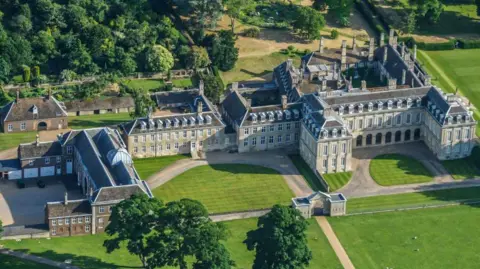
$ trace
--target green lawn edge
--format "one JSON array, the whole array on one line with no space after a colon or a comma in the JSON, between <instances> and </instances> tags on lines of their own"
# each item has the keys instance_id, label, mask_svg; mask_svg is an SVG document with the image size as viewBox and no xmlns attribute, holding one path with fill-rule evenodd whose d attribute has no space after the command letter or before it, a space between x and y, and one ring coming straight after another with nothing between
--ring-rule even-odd
<instances>
[{"instance_id":1,"label":"green lawn edge","mask_svg":"<svg viewBox=\"0 0 480 269\"><path fill-rule=\"evenodd\" d=\"M372 179L378 184L382 186L386 186L403 185L408 184L429 182L433 180L433 175L420 161L408 156L400 154L383 154L377 156L370 161L369 170Z\"/></svg>"}]
</instances>

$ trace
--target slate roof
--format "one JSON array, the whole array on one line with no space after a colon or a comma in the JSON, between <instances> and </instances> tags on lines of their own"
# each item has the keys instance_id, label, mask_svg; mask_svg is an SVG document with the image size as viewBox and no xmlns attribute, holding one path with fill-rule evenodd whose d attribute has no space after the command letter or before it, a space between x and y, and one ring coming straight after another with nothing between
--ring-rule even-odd
<instances>
[{"instance_id":1,"label":"slate roof","mask_svg":"<svg viewBox=\"0 0 480 269\"><path fill-rule=\"evenodd\" d=\"M297 76L297 74L291 70L287 70L287 60L274 68L274 74L273 76L275 81L278 86L280 95L286 95L289 103L297 102L301 96L301 95L296 85L294 85L292 76Z\"/></svg>"},{"instance_id":2,"label":"slate roof","mask_svg":"<svg viewBox=\"0 0 480 269\"><path fill-rule=\"evenodd\" d=\"M130 108L134 107L134 102L133 98L129 96L123 97L114 97L103 99L96 98L92 100L77 100L73 101L65 102L67 112L86 111L100 110L115 109L126 108Z\"/></svg>"},{"instance_id":3,"label":"slate roof","mask_svg":"<svg viewBox=\"0 0 480 269\"><path fill-rule=\"evenodd\" d=\"M145 193L139 186L135 184L136 185L128 185L113 187L105 187L101 188L98 192L96 192L92 198L93 203L99 203L103 202L116 201L130 198L133 194L143 194Z\"/></svg>"},{"instance_id":4,"label":"slate roof","mask_svg":"<svg viewBox=\"0 0 480 269\"><path fill-rule=\"evenodd\" d=\"M421 96L425 96L432 87L430 85L429 87L413 88L392 90L375 92L364 92L356 94L345 94L347 95L328 97L322 98L327 104L332 106L341 104L360 103L374 101L384 100L413 97Z\"/></svg>"},{"instance_id":5,"label":"slate roof","mask_svg":"<svg viewBox=\"0 0 480 269\"><path fill-rule=\"evenodd\" d=\"M62 147L59 141L53 141L51 142L41 142L37 144L36 142L25 144L20 144L18 148L18 156L20 160L45 157L50 156L58 156L62 155Z\"/></svg>"},{"instance_id":6,"label":"slate roof","mask_svg":"<svg viewBox=\"0 0 480 269\"><path fill-rule=\"evenodd\" d=\"M244 99L237 91L234 91L227 95L222 104L223 110L229 115L230 119L238 125L240 125L242 122L248 110L246 105L246 101Z\"/></svg>"},{"instance_id":7,"label":"slate roof","mask_svg":"<svg viewBox=\"0 0 480 269\"><path fill-rule=\"evenodd\" d=\"M158 107L163 108L161 107L169 106L181 103L187 104L191 104L198 95L198 90L188 90L184 91L177 91L161 92L157 92L152 95L152 97L156 102Z\"/></svg>"},{"instance_id":8,"label":"slate roof","mask_svg":"<svg viewBox=\"0 0 480 269\"><path fill-rule=\"evenodd\" d=\"M35 119L46 119L60 117L66 117L67 115L64 105L56 100L54 97L40 97L36 98L21 98L16 100L9 104L9 110L6 115L5 121L15 121L32 120L34 119L33 108L37 106L38 113L38 117Z\"/></svg>"},{"instance_id":9,"label":"slate roof","mask_svg":"<svg viewBox=\"0 0 480 269\"><path fill-rule=\"evenodd\" d=\"M396 51L389 45L385 45L387 46L377 48L375 51L375 59L383 64L384 51L385 47L388 50L387 55L387 60L384 66L385 68L391 76L397 79L397 84L401 84L402 74L404 69L407 69L406 78L406 84L412 87L412 79L414 79L414 83L413 87L421 87L423 86L417 78L415 78L411 71L408 70L408 67L401 58L401 55Z\"/></svg>"},{"instance_id":10,"label":"slate roof","mask_svg":"<svg viewBox=\"0 0 480 269\"><path fill-rule=\"evenodd\" d=\"M275 105L259 107L251 108L247 116L243 122L242 126L256 125L261 124L259 113L263 112L266 113L270 111L274 113L274 119L275 120L271 121L267 118L265 122L272 123L290 122L299 121L302 119L302 103L295 103L291 104L288 104L286 109L284 110L281 105ZM251 116L248 115L251 113L256 113L258 117L257 118L257 122L253 122ZM291 112L291 116L290 119L287 119L285 113L287 110ZM282 118L280 121L278 118L277 111L282 111ZM296 110L299 114L298 118L295 118L294 115L293 110Z\"/></svg>"},{"instance_id":11,"label":"slate roof","mask_svg":"<svg viewBox=\"0 0 480 269\"><path fill-rule=\"evenodd\" d=\"M313 52L303 57L302 60L306 60L306 66L313 66L327 64L333 64L334 62L341 63L341 49L324 49L324 52L322 54L318 51ZM346 57L347 63L351 64L367 60L368 56L368 49L360 48L357 47L357 53L353 53L352 49L347 49ZM362 51L366 55L364 56L362 55Z\"/></svg>"},{"instance_id":12,"label":"slate roof","mask_svg":"<svg viewBox=\"0 0 480 269\"><path fill-rule=\"evenodd\" d=\"M91 206L89 200L71 200L66 205L63 201L61 202L50 202L46 204L47 215L49 219L52 218L83 215L88 215L92 214Z\"/></svg>"}]
</instances>

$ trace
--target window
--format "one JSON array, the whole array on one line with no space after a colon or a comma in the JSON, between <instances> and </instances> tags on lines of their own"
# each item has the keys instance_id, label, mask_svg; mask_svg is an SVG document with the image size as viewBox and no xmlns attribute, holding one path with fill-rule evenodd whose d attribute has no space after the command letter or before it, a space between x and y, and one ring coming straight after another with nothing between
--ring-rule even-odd
<instances>
[{"instance_id":1,"label":"window","mask_svg":"<svg viewBox=\"0 0 480 269\"><path fill-rule=\"evenodd\" d=\"M26 130L26 123L22 122L24 123L21 123L20 128L22 131L25 130Z\"/></svg>"},{"instance_id":2,"label":"window","mask_svg":"<svg viewBox=\"0 0 480 269\"><path fill-rule=\"evenodd\" d=\"M282 131L283 129L283 124L278 124L278 128L277 129L278 131Z\"/></svg>"},{"instance_id":3,"label":"window","mask_svg":"<svg viewBox=\"0 0 480 269\"><path fill-rule=\"evenodd\" d=\"M76 218L72 218L71 220L72 224L76 224L77 223L77 219Z\"/></svg>"},{"instance_id":4,"label":"window","mask_svg":"<svg viewBox=\"0 0 480 269\"><path fill-rule=\"evenodd\" d=\"M67 146L67 154L72 154L73 152L73 147L71 146Z\"/></svg>"},{"instance_id":5,"label":"window","mask_svg":"<svg viewBox=\"0 0 480 269\"><path fill-rule=\"evenodd\" d=\"M300 126L300 122L296 122L295 124L295 128L298 129Z\"/></svg>"},{"instance_id":6,"label":"window","mask_svg":"<svg viewBox=\"0 0 480 269\"><path fill-rule=\"evenodd\" d=\"M402 116L399 114L395 116L396 118L396 124L399 125L401 124L402 120Z\"/></svg>"},{"instance_id":7,"label":"window","mask_svg":"<svg viewBox=\"0 0 480 269\"><path fill-rule=\"evenodd\" d=\"M456 130L456 140L460 140L461 138L461 130Z\"/></svg>"},{"instance_id":8,"label":"window","mask_svg":"<svg viewBox=\"0 0 480 269\"><path fill-rule=\"evenodd\" d=\"M269 131L272 132L274 132L275 128L275 126L274 125L270 125L269 127Z\"/></svg>"},{"instance_id":9,"label":"window","mask_svg":"<svg viewBox=\"0 0 480 269\"><path fill-rule=\"evenodd\" d=\"M262 136L261 139L260 144L263 144L261 145L265 144L265 136Z\"/></svg>"},{"instance_id":10,"label":"window","mask_svg":"<svg viewBox=\"0 0 480 269\"><path fill-rule=\"evenodd\" d=\"M177 142L175 142L174 147L176 149L180 148L179 147L179 143Z\"/></svg>"},{"instance_id":11,"label":"window","mask_svg":"<svg viewBox=\"0 0 480 269\"><path fill-rule=\"evenodd\" d=\"M363 119L359 119L358 122L358 129L362 129L363 127Z\"/></svg>"},{"instance_id":12,"label":"window","mask_svg":"<svg viewBox=\"0 0 480 269\"><path fill-rule=\"evenodd\" d=\"M294 140L297 141L299 140L299 135L300 134L296 133L294 135Z\"/></svg>"},{"instance_id":13,"label":"window","mask_svg":"<svg viewBox=\"0 0 480 269\"><path fill-rule=\"evenodd\" d=\"M332 150L333 154L337 154L337 145L335 144L332 145Z\"/></svg>"},{"instance_id":14,"label":"window","mask_svg":"<svg viewBox=\"0 0 480 269\"><path fill-rule=\"evenodd\" d=\"M155 134L152 134L151 137L151 141L155 141Z\"/></svg>"},{"instance_id":15,"label":"window","mask_svg":"<svg viewBox=\"0 0 480 269\"><path fill-rule=\"evenodd\" d=\"M53 228L51 233L52 235L56 235L56 228Z\"/></svg>"},{"instance_id":16,"label":"window","mask_svg":"<svg viewBox=\"0 0 480 269\"><path fill-rule=\"evenodd\" d=\"M273 136L269 136L269 144L273 144L274 142L274 137Z\"/></svg>"},{"instance_id":17,"label":"window","mask_svg":"<svg viewBox=\"0 0 480 269\"><path fill-rule=\"evenodd\" d=\"M9 132L13 131L13 125L12 124L8 124L8 130Z\"/></svg>"},{"instance_id":18,"label":"window","mask_svg":"<svg viewBox=\"0 0 480 269\"><path fill-rule=\"evenodd\" d=\"M196 143L194 142L192 142L191 145L192 148L196 148Z\"/></svg>"},{"instance_id":19,"label":"window","mask_svg":"<svg viewBox=\"0 0 480 269\"><path fill-rule=\"evenodd\" d=\"M77 221L79 224L83 223L83 218L82 217L78 217L77 220Z\"/></svg>"},{"instance_id":20,"label":"window","mask_svg":"<svg viewBox=\"0 0 480 269\"><path fill-rule=\"evenodd\" d=\"M323 155L328 155L328 145L324 145L323 151Z\"/></svg>"},{"instance_id":21,"label":"window","mask_svg":"<svg viewBox=\"0 0 480 269\"><path fill-rule=\"evenodd\" d=\"M325 159L323 161L323 167L326 169L328 166L328 161L329 160Z\"/></svg>"},{"instance_id":22,"label":"window","mask_svg":"<svg viewBox=\"0 0 480 269\"><path fill-rule=\"evenodd\" d=\"M154 153L155 151L155 147L156 146L152 145L150 147L150 152Z\"/></svg>"},{"instance_id":23,"label":"window","mask_svg":"<svg viewBox=\"0 0 480 269\"><path fill-rule=\"evenodd\" d=\"M70 220L71 219L67 218L65 220L65 225L69 225L70 224Z\"/></svg>"},{"instance_id":24,"label":"window","mask_svg":"<svg viewBox=\"0 0 480 269\"><path fill-rule=\"evenodd\" d=\"M157 139L159 141L163 140L162 139L162 134L158 134Z\"/></svg>"},{"instance_id":25,"label":"window","mask_svg":"<svg viewBox=\"0 0 480 269\"><path fill-rule=\"evenodd\" d=\"M291 136L290 134L287 134L285 140L287 142L289 142L291 139L290 140Z\"/></svg>"},{"instance_id":26,"label":"window","mask_svg":"<svg viewBox=\"0 0 480 269\"><path fill-rule=\"evenodd\" d=\"M346 153L346 143L342 143L342 152L345 153Z\"/></svg>"},{"instance_id":27,"label":"window","mask_svg":"<svg viewBox=\"0 0 480 269\"><path fill-rule=\"evenodd\" d=\"M278 143L282 143L282 135L278 135L277 137L277 141Z\"/></svg>"},{"instance_id":28,"label":"window","mask_svg":"<svg viewBox=\"0 0 480 269\"><path fill-rule=\"evenodd\" d=\"M98 222L99 224L103 224L104 221L102 217L100 217L99 219L98 217Z\"/></svg>"},{"instance_id":29,"label":"window","mask_svg":"<svg viewBox=\"0 0 480 269\"><path fill-rule=\"evenodd\" d=\"M352 130L353 130L354 126L353 128L354 121L353 120L349 120L349 129Z\"/></svg>"},{"instance_id":30,"label":"window","mask_svg":"<svg viewBox=\"0 0 480 269\"><path fill-rule=\"evenodd\" d=\"M142 138L142 142L146 142L146 135L143 135Z\"/></svg>"},{"instance_id":31,"label":"window","mask_svg":"<svg viewBox=\"0 0 480 269\"><path fill-rule=\"evenodd\" d=\"M386 124L387 126L391 126L392 124L392 116L387 116Z\"/></svg>"},{"instance_id":32,"label":"window","mask_svg":"<svg viewBox=\"0 0 480 269\"><path fill-rule=\"evenodd\" d=\"M198 135L199 137L203 137L203 130L198 130Z\"/></svg>"},{"instance_id":33,"label":"window","mask_svg":"<svg viewBox=\"0 0 480 269\"><path fill-rule=\"evenodd\" d=\"M337 160L338 159L334 158L332 160L332 167L335 169L337 165Z\"/></svg>"},{"instance_id":34,"label":"window","mask_svg":"<svg viewBox=\"0 0 480 269\"><path fill-rule=\"evenodd\" d=\"M85 225L85 232L90 232L90 225Z\"/></svg>"},{"instance_id":35,"label":"window","mask_svg":"<svg viewBox=\"0 0 480 269\"><path fill-rule=\"evenodd\" d=\"M382 127L383 123L383 118L377 118L377 125L378 127Z\"/></svg>"},{"instance_id":36,"label":"window","mask_svg":"<svg viewBox=\"0 0 480 269\"><path fill-rule=\"evenodd\" d=\"M261 132L264 133L266 132L266 127L264 126L261 127Z\"/></svg>"},{"instance_id":37,"label":"window","mask_svg":"<svg viewBox=\"0 0 480 269\"><path fill-rule=\"evenodd\" d=\"M245 128L244 130L244 134L247 135L249 134L249 128Z\"/></svg>"},{"instance_id":38,"label":"window","mask_svg":"<svg viewBox=\"0 0 480 269\"><path fill-rule=\"evenodd\" d=\"M194 137L196 137L196 131L194 130L191 131L191 135L192 139Z\"/></svg>"},{"instance_id":39,"label":"window","mask_svg":"<svg viewBox=\"0 0 480 269\"><path fill-rule=\"evenodd\" d=\"M341 166L344 167L346 163L346 158L341 158Z\"/></svg>"},{"instance_id":40,"label":"window","mask_svg":"<svg viewBox=\"0 0 480 269\"><path fill-rule=\"evenodd\" d=\"M59 226L63 225L63 219L58 219L58 225L61 225Z\"/></svg>"},{"instance_id":41,"label":"window","mask_svg":"<svg viewBox=\"0 0 480 269\"><path fill-rule=\"evenodd\" d=\"M447 131L447 140L448 142L452 141L452 132L451 131Z\"/></svg>"},{"instance_id":42,"label":"window","mask_svg":"<svg viewBox=\"0 0 480 269\"><path fill-rule=\"evenodd\" d=\"M61 161L61 158L62 157L58 156L56 158L56 162L58 165Z\"/></svg>"},{"instance_id":43,"label":"window","mask_svg":"<svg viewBox=\"0 0 480 269\"><path fill-rule=\"evenodd\" d=\"M170 133L166 133L166 140L170 140Z\"/></svg>"},{"instance_id":44,"label":"window","mask_svg":"<svg viewBox=\"0 0 480 269\"><path fill-rule=\"evenodd\" d=\"M253 134L257 133L257 127L253 127L253 128L252 131L253 129Z\"/></svg>"},{"instance_id":45,"label":"window","mask_svg":"<svg viewBox=\"0 0 480 269\"><path fill-rule=\"evenodd\" d=\"M411 122L411 114L407 114L406 120L406 124L410 124Z\"/></svg>"},{"instance_id":46,"label":"window","mask_svg":"<svg viewBox=\"0 0 480 269\"><path fill-rule=\"evenodd\" d=\"M256 142L256 137L253 137L252 140L252 144L254 147L257 143Z\"/></svg>"},{"instance_id":47,"label":"window","mask_svg":"<svg viewBox=\"0 0 480 269\"><path fill-rule=\"evenodd\" d=\"M170 150L171 146L171 144L166 144L167 151L168 150Z\"/></svg>"},{"instance_id":48,"label":"window","mask_svg":"<svg viewBox=\"0 0 480 269\"><path fill-rule=\"evenodd\" d=\"M105 211L105 207L104 206L100 206L99 209L99 213L104 213Z\"/></svg>"},{"instance_id":49,"label":"window","mask_svg":"<svg viewBox=\"0 0 480 269\"><path fill-rule=\"evenodd\" d=\"M57 220L53 219L55 220L52 220L52 226L56 226L57 224Z\"/></svg>"},{"instance_id":50,"label":"window","mask_svg":"<svg viewBox=\"0 0 480 269\"><path fill-rule=\"evenodd\" d=\"M138 136L134 136L134 143L138 143Z\"/></svg>"},{"instance_id":51,"label":"window","mask_svg":"<svg viewBox=\"0 0 480 269\"><path fill-rule=\"evenodd\" d=\"M207 129L207 134L210 136L212 132L212 130L211 129Z\"/></svg>"},{"instance_id":52,"label":"window","mask_svg":"<svg viewBox=\"0 0 480 269\"><path fill-rule=\"evenodd\" d=\"M470 129L465 129L465 133L464 137L465 139L469 139L470 137Z\"/></svg>"},{"instance_id":53,"label":"window","mask_svg":"<svg viewBox=\"0 0 480 269\"><path fill-rule=\"evenodd\" d=\"M142 152L145 153L146 153L146 146L142 146Z\"/></svg>"},{"instance_id":54,"label":"window","mask_svg":"<svg viewBox=\"0 0 480 269\"><path fill-rule=\"evenodd\" d=\"M244 139L244 147L248 146L248 139Z\"/></svg>"},{"instance_id":55,"label":"window","mask_svg":"<svg viewBox=\"0 0 480 269\"><path fill-rule=\"evenodd\" d=\"M86 216L85 219L85 223L90 223L90 216Z\"/></svg>"},{"instance_id":56,"label":"window","mask_svg":"<svg viewBox=\"0 0 480 269\"><path fill-rule=\"evenodd\" d=\"M138 148L136 147L134 147L134 153L138 153Z\"/></svg>"},{"instance_id":57,"label":"window","mask_svg":"<svg viewBox=\"0 0 480 269\"><path fill-rule=\"evenodd\" d=\"M291 123L287 123L286 126L286 130L290 130L291 128Z\"/></svg>"},{"instance_id":58,"label":"window","mask_svg":"<svg viewBox=\"0 0 480 269\"><path fill-rule=\"evenodd\" d=\"M29 160L29 166L33 166L34 164L34 160Z\"/></svg>"},{"instance_id":59,"label":"window","mask_svg":"<svg viewBox=\"0 0 480 269\"><path fill-rule=\"evenodd\" d=\"M374 119L370 118L368 120L368 128L372 128L373 126L373 120Z\"/></svg>"}]
</instances>

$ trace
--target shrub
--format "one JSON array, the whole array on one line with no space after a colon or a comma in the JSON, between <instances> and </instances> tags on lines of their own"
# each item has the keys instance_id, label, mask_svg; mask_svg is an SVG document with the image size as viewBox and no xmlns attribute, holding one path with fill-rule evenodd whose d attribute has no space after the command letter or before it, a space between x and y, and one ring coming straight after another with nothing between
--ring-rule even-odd
<instances>
[{"instance_id":1,"label":"shrub","mask_svg":"<svg viewBox=\"0 0 480 269\"><path fill-rule=\"evenodd\" d=\"M337 30L335 29L334 28L331 32L330 37L332 39L337 39L339 36L339 34Z\"/></svg>"},{"instance_id":2,"label":"shrub","mask_svg":"<svg viewBox=\"0 0 480 269\"><path fill-rule=\"evenodd\" d=\"M463 49L469 49L476 48L480 48L480 40L469 40L459 39L458 42L459 47Z\"/></svg>"},{"instance_id":3,"label":"shrub","mask_svg":"<svg viewBox=\"0 0 480 269\"><path fill-rule=\"evenodd\" d=\"M243 35L247 37L258 38L260 33L260 29L257 27L250 27L252 28L248 28L243 31Z\"/></svg>"},{"instance_id":4,"label":"shrub","mask_svg":"<svg viewBox=\"0 0 480 269\"><path fill-rule=\"evenodd\" d=\"M45 184L42 180L37 180L37 186L40 188L45 188L46 185Z\"/></svg>"},{"instance_id":5,"label":"shrub","mask_svg":"<svg viewBox=\"0 0 480 269\"><path fill-rule=\"evenodd\" d=\"M305 49L304 51L304 55L307 55L311 53L312 51L309 49Z\"/></svg>"},{"instance_id":6,"label":"shrub","mask_svg":"<svg viewBox=\"0 0 480 269\"><path fill-rule=\"evenodd\" d=\"M16 183L18 188L21 189L25 188L26 186L24 182L20 180L19 179Z\"/></svg>"}]
</instances>

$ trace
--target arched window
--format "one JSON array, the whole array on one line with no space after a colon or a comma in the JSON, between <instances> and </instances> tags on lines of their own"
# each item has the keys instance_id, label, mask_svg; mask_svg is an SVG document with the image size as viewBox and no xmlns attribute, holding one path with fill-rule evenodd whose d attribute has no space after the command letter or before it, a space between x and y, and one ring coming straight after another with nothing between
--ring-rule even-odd
<instances>
[{"instance_id":1,"label":"arched window","mask_svg":"<svg viewBox=\"0 0 480 269\"><path fill-rule=\"evenodd\" d=\"M372 135L370 134L368 134L366 138L366 145L372 145Z\"/></svg>"},{"instance_id":2,"label":"arched window","mask_svg":"<svg viewBox=\"0 0 480 269\"><path fill-rule=\"evenodd\" d=\"M395 134L395 142L400 142L401 140L401 131L396 131Z\"/></svg>"},{"instance_id":3,"label":"arched window","mask_svg":"<svg viewBox=\"0 0 480 269\"><path fill-rule=\"evenodd\" d=\"M385 138L385 143L391 143L392 141L392 134L391 132L387 132Z\"/></svg>"},{"instance_id":4,"label":"arched window","mask_svg":"<svg viewBox=\"0 0 480 269\"><path fill-rule=\"evenodd\" d=\"M357 135L356 142L356 146L358 147L362 146L363 141L363 137L364 136L360 135L358 137Z\"/></svg>"},{"instance_id":5,"label":"arched window","mask_svg":"<svg viewBox=\"0 0 480 269\"><path fill-rule=\"evenodd\" d=\"M375 139L375 144L381 144L382 140L382 133L377 133Z\"/></svg>"},{"instance_id":6,"label":"arched window","mask_svg":"<svg viewBox=\"0 0 480 269\"><path fill-rule=\"evenodd\" d=\"M404 141L410 141L411 135L411 131L410 130L406 130L405 133Z\"/></svg>"}]
</instances>

